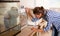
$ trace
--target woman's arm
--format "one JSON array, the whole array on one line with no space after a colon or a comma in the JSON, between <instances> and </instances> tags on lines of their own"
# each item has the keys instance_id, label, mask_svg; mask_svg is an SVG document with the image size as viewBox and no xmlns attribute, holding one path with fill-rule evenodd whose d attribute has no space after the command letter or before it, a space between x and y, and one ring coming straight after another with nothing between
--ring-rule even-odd
<instances>
[{"instance_id":1,"label":"woman's arm","mask_svg":"<svg viewBox=\"0 0 60 36\"><path fill-rule=\"evenodd\" d=\"M26 14L27 12L28 17L32 18L36 18L35 17L33 13L33 10L29 8L25 8Z\"/></svg>"}]
</instances>

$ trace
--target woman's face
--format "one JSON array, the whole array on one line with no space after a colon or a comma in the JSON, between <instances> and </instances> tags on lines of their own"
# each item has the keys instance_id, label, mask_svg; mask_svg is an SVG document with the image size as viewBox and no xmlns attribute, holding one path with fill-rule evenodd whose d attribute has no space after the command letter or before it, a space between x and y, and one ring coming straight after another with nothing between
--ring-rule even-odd
<instances>
[{"instance_id":1,"label":"woman's face","mask_svg":"<svg viewBox=\"0 0 60 36\"><path fill-rule=\"evenodd\" d=\"M39 19L40 18L42 17L42 13L38 14L35 14L35 17Z\"/></svg>"}]
</instances>

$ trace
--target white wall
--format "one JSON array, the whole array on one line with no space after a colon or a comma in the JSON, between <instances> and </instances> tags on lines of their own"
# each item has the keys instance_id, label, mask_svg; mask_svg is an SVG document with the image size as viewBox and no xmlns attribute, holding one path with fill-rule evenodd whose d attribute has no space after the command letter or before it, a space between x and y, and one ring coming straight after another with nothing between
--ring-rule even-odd
<instances>
[{"instance_id":1,"label":"white wall","mask_svg":"<svg viewBox=\"0 0 60 36\"><path fill-rule=\"evenodd\" d=\"M36 5L34 5L34 0L20 0L21 5L24 5L24 7L28 7L32 8Z\"/></svg>"},{"instance_id":2,"label":"white wall","mask_svg":"<svg viewBox=\"0 0 60 36\"><path fill-rule=\"evenodd\" d=\"M45 6L43 7L48 9L52 7L56 8L60 8L60 0L20 0L22 5L26 6L24 7L29 7L40 6Z\"/></svg>"},{"instance_id":3,"label":"white wall","mask_svg":"<svg viewBox=\"0 0 60 36\"><path fill-rule=\"evenodd\" d=\"M20 0L20 2L21 4L19 5L25 5L23 6L33 8L37 6L42 6L43 4L43 0Z\"/></svg>"}]
</instances>

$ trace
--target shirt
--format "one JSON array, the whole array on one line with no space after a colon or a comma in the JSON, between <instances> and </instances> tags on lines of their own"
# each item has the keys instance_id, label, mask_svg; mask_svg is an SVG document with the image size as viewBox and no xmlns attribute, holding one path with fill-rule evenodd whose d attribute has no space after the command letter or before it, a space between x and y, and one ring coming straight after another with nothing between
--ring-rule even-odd
<instances>
[{"instance_id":1,"label":"shirt","mask_svg":"<svg viewBox=\"0 0 60 36\"><path fill-rule=\"evenodd\" d=\"M44 29L44 31L46 31L50 30L52 24L53 25L54 25L59 32L60 30L60 13L55 11L49 10L48 9L46 15L47 16L43 17L47 19L47 25ZM36 21L36 20L35 19L35 21Z\"/></svg>"}]
</instances>

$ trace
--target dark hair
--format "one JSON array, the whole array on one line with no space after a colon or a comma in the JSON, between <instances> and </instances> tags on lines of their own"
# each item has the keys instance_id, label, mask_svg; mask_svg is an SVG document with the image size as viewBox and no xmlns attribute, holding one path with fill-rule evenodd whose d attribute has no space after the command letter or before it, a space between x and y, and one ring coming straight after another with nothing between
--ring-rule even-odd
<instances>
[{"instance_id":1,"label":"dark hair","mask_svg":"<svg viewBox=\"0 0 60 36\"><path fill-rule=\"evenodd\" d=\"M44 10L43 6L39 7L35 7L33 10L33 13L36 14L40 14L40 13L44 14Z\"/></svg>"}]
</instances>

